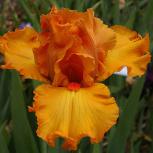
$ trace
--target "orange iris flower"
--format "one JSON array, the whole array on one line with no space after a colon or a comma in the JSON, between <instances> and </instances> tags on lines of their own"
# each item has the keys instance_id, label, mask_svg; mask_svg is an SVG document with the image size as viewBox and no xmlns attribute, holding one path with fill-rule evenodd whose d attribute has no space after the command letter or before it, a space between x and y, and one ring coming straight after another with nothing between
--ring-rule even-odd
<instances>
[{"instance_id":1,"label":"orange iris flower","mask_svg":"<svg viewBox=\"0 0 153 153\"><path fill-rule=\"evenodd\" d=\"M54 6L51 11L46 15L41 15L41 25L42 31L38 34L34 29L27 27L21 30L18 29L13 32L9 32L0 38L0 48L1 52L5 57L5 65L1 65L3 69L15 69L27 78L36 79L45 83L36 88L33 105L33 106L28 109L35 112L38 122L37 135L49 143L49 145L54 146L56 138L60 137L64 138L63 148L73 150L77 149L77 145L82 137L89 136L92 143L97 143L101 140L106 132L115 124L119 114L119 109L114 98L110 96L109 89L103 84L98 82L106 79L115 72L120 70L125 66L127 66L129 76L140 76L144 74L147 65L151 57L149 51L149 36L147 35L143 38L138 33L121 26L115 26L109 27L106 25L99 19L94 16L92 9L89 9L84 13L66 9L57 10Z\"/></svg>"}]
</instances>

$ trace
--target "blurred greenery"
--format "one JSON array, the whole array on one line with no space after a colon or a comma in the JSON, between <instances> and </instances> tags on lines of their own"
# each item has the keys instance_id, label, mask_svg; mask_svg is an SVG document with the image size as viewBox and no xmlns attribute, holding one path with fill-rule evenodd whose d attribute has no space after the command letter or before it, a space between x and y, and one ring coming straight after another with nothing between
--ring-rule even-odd
<instances>
[{"instance_id":1,"label":"blurred greenery","mask_svg":"<svg viewBox=\"0 0 153 153\"><path fill-rule=\"evenodd\" d=\"M112 77L105 81L105 82L109 87L113 96L117 99L118 104L120 108L120 117L117 125L112 128L106 135L103 141L98 144L90 144L88 138L83 139L79 145L78 153L153 153L153 82L149 82L148 77L143 76L142 78L125 78L127 77L113 75ZM51 5L55 5L60 8L63 7L84 11L88 8L93 8L95 12L95 15L102 19L106 24L111 25L117 24L124 25L137 31L141 34L149 33L151 41L150 48L153 53L153 0L126 0L124 3L124 0L4 0L0 0L0 33L1 35L10 30L14 29L24 22L29 22L38 31L40 31L40 25L39 21L40 15L49 11ZM19 75L14 71L0 70L0 153L64 153L68 152L63 150L59 147L62 140L58 140L57 143L56 148L51 148L44 142L37 137L35 131L37 127L36 120L34 114L27 112L27 106L32 104L33 90L39 83L35 81L20 79ZM151 72L153 73L153 63L150 63Z\"/></svg>"}]
</instances>

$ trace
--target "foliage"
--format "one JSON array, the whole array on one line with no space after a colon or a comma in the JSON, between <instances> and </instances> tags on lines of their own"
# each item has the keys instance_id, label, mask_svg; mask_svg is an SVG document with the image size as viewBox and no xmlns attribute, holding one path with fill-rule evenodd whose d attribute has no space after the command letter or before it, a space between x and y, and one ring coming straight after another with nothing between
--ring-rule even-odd
<instances>
[{"instance_id":1,"label":"foliage","mask_svg":"<svg viewBox=\"0 0 153 153\"><path fill-rule=\"evenodd\" d=\"M120 110L120 117L117 125L112 128L107 134L102 142L94 145L90 144L88 138L82 140L79 146L80 149L75 152L82 153L152 153L153 151L153 83L144 76L138 79L136 78L134 83L130 84L124 76L114 76L105 81L105 82L110 88L113 95L117 99ZM92 7L95 11L96 16L102 18L104 22L110 25L119 24L124 25L137 31L143 35L148 31L152 42L153 38L153 0L127 0L122 8L121 8L119 0L18 0L14 1L8 0L0 1L0 34L19 26L21 22L30 22L36 30L40 31L39 16L43 13L47 13L50 9L50 5L55 5L60 8L65 7L82 11ZM27 106L32 104L33 92L33 89L40 83L35 81L20 79L19 75L14 71L0 70L0 153L67 153L60 148L61 139L57 140L56 148L51 148L44 142L37 137L35 131L37 127L35 115L27 112ZM153 50L153 42L151 44L151 50ZM153 68L152 64L151 62L150 67ZM2 61L2 57L0 57L0 61Z\"/></svg>"}]
</instances>

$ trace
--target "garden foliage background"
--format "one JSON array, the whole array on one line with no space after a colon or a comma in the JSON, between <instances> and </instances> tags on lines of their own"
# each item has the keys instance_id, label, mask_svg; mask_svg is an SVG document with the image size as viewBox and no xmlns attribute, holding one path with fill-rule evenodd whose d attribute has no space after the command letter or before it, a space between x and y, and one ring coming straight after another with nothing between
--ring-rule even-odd
<instances>
[{"instance_id":1,"label":"garden foliage background","mask_svg":"<svg viewBox=\"0 0 153 153\"><path fill-rule=\"evenodd\" d=\"M78 153L153 153L153 63L150 64L146 75L140 78L132 78L114 75L104 82L110 87L112 95L116 97L120 110L120 117L116 126L113 127L106 135L104 140L99 144L90 145L88 138L83 139L79 145ZM13 30L18 27L29 21L36 30L40 31L39 17L42 13L46 13L50 10L50 6L53 4L60 8L65 7L82 11L92 7L95 11L95 15L101 18L106 23L110 25L119 24L124 25L137 31L143 35L149 31L151 42L150 47L153 52L153 0L74 0L0 0L0 34L3 34L9 30ZM66 151L62 150L60 146L62 140L60 138L57 142L56 148L51 148L44 142L37 137L35 131L37 127L36 120L34 114L27 112L27 106L31 105L33 96L32 90L40 83L32 80L24 80L16 71L0 70L0 153L66 153ZM3 57L0 55L0 62L3 63Z\"/></svg>"}]
</instances>

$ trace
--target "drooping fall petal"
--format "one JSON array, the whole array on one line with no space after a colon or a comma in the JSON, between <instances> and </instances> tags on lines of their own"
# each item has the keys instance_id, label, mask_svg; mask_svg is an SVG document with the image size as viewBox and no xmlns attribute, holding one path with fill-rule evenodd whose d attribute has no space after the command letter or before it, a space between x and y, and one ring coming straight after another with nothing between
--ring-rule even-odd
<instances>
[{"instance_id":1,"label":"drooping fall petal","mask_svg":"<svg viewBox=\"0 0 153 153\"><path fill-rule=\"evenodd\" d=\"M22 75L27 78L30 78L42 81L46 81L46 79L42 76L40 74L38 70L34 60L33 49L34 48L39 46L39 42L37 40L37 32L36 32L31 28L25 27L27 28L25 28L21 30L18 29L14 32L9 32L4 35L5 36L0 37L0 51L3 55L4 53L5 61L5 65L1 66L2 68L7 69L15 69L21 73L21 75Z\"/></svg>"},{"instance_id":2,"label":"drooping fall petal","mask_svg":"<svg viewBox=\"0 0 153 153\"><path fill-rule=\"evenodd\" d=\"M116 32L116 44L113 49L109 50L105 59L104 63L104 70L103 75L98 79L100 80L104 80L114 73L115 72L120 70L125 66L127 66L128 70L128 75L133 77L134 76L140 76L144 74L146 70L147 66L147 65L150 61L151 56L149 52L149 38L148 34L143 38L138 34L137 33L132 31L127 28L120 26L115 26L111 28Z\"/></svg>"},{"instance_id":3,"label":"drooping fall petal","mask_svg":"<svg viewBox=\"0 0 153 153\"><path fill-rule=\"evenodd\" d=\"M65 139L64 140L63 147L71 150L75 150L81 138L87 136L91 138L91 142L99 142L103 137L106 132L115 124L118 117L119 111L115 101L113 97L110 97L110 93L108 89L105 85L101 84L94 84L93 86L86 88L82 88L78 89L79 87L74 84L72 87L77 87L78 91L62 87L56 87L48 85L44 85L40 86L35 90L35 94L33 108L29 109L35 111L38 122L38 127L37 132L38 136L48 142L51 146L55 146L55 141L57 137L61 137Z\"/></svg>"}]
</instances>

